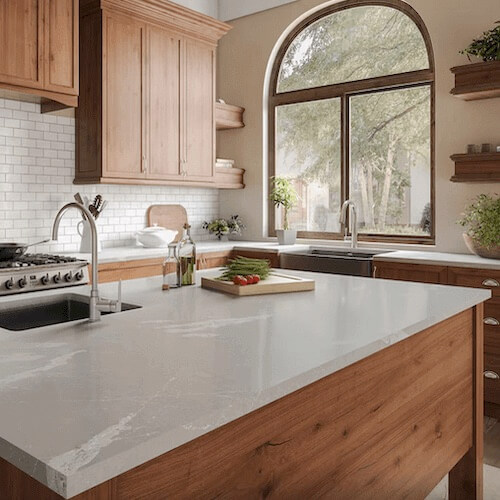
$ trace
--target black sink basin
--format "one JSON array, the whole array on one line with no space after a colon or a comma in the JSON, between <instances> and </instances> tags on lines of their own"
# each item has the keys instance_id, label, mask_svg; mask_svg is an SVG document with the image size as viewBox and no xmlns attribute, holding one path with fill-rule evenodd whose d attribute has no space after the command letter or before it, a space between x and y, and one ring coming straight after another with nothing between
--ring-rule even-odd
<instances>
[{"instance_id":1,"label":"black sink basin","mask_svg":"<svg viewBox=\"0 0 500 500\"><path fill-rule=\"evenodd\" d=\"M6 329L12 331L20 331L52 325L87 319L89 316L89 297L73 294L65 294L29 300L21 300L0 305L0 328ZM140 308L140 306L122 303L122 312ZM104 315L113 313L102 313Z\"/></svg>"}]
</instances>

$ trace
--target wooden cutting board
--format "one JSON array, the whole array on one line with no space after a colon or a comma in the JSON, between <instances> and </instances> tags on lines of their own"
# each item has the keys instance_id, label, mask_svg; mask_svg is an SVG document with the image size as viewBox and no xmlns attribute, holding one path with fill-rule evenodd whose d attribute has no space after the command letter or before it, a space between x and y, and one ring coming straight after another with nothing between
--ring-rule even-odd
<instances>
[{"instance_id":1,"label":"wooden cutting board","mask_svg":"<svg viewBox=\"0 0 500 500\"><path fill-rule=\"evenodd\" d=\"M204 288L239 296L250 296L270 294L307 291L311 291L315 289L315 281L311 279L306 279L279 273L272 273L267 279L258 283L258 284L243 286L236 285L231 282L221 281L214 278L202 278L202 287Z\"/></svg>"},{"instance_id":2,"label":"wooden cutting board","mask_svg":"<svg viewBox=\"0 0 500 500\"><path fill-rule=\"evenodd\" d=\"M149 227L156 225L172 230L177 230L178 234L174 242L178 242L182 238L184 225L188 223L188 219L186 209L180 205L151 205L147 211L147 223Z\"/></svg>"}]
</instances>

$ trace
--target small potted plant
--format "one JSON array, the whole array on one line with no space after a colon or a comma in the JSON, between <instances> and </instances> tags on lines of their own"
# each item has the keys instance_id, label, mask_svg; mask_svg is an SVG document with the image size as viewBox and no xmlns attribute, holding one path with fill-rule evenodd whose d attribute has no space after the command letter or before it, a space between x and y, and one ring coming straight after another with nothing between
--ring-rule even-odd
<instances>
[{"instance_id":1,"label":"small potted plant","mask_svg":"<svg viewBox=\"0 0 500 500\"><path fill-rule=\"evenodd\" d=\"M493 61L500 61L500 21L497 21L498 26L488 31L484 32L481 38L474 39L468 47L460 52L462 54L466 54L470 61L470 56L475 56L481 58L484 62Z\"/></svg>"},{"instance_id":2,"label":"small potted plant","mask_svg":"<svg viewBox=\"0 0 500 500\"><path fill-rule=\"evenodd\" d=\"M227 240L230 234L234 234L241 235L242 231L245 227L241 219L238 215L232 215L229 220L221 218L215 219L209 222L203 222L202 228L207 230L211 234L215 234L219 240Z\"/></svg>"},{"instance_id":3,"label":"small potted plant","mask_svg":"<svg viewBox=\"0 0 500 500\"><path fill-rule=\"evenodd\" d=\"M295 206L298 200L298 195L290 180L283 177L276 177L272 179L273 187L269 198L276 208L283 208L283 229L277 229L276 232L278 239L279 245L293 245L296 241L297 231L289 228L289 213Z\"/></svg>"},{"instance_id":4,"label":"small potted plant","mask_svg":"<svg viewBox=\"0 0 500 500\"><path fill-rule=\"evenodd\" d=\"M471 252L485 258L496 259L500 259L500 197L491 195L481 194L476 198L472 204L468 206L459 222L459 224L466 228L466 232L463 236L467 246Z\"/></svg>"}]
</instances>

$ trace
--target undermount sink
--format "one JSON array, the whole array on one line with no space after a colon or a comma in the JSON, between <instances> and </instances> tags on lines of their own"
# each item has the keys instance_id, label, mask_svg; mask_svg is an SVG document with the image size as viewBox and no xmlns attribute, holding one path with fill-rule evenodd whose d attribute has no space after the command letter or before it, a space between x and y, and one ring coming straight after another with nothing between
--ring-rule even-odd
<instances>
[{"instance_id":1,"label":"undermount sink","mask_svg":"<svg viewBox=\"0 0 500 500\"><path fill-rule=\"evenodd\" d=\"M33 299L25 299L17 301L0 304L0 328L6 329L12 331L22 331L52 325L87 319L89 316L89 297L75 294L64 294L45 297L41 297ZM122 312L137 309L141 307L135 305L122 303ZM113 314L117 314L103 312L102 315Z\"/></svg>"},{"instance_id":2,"label":"undermount sink","mask_svg":"<svg viewBox=\"0 0 500 500\"><path fill-rule=\"evenodd\" d=\"M373 277L373 260L374 256L387 252L369 249L359 248L333 249L313 248L306 252L285 252L280 255L280 264L283 269L299 270L335 274L369 277Z\"/></svg>"}]
</instances>

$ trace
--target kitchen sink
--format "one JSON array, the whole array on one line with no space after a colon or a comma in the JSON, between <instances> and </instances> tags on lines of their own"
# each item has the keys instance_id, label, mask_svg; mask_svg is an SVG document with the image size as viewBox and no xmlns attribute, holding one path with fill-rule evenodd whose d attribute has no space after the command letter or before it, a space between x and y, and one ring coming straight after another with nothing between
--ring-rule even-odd
<instances>
[{"instance_id":1,"label":"kitchen sink","mask_svg":"<svg viewBox=\"0 0 500 500\"><path fill-rule=\"evenodd\" d=\"M87 319L89 316L89 297L75 294L65 294L26 300L22 300L0 304L0 327L12 331L22 331L52 325ZM122 312L141 308L139 306L123 303L122 306ZM103 316L114 313L102 312Z\"/></svg>"},{"instance_id":2,"label":"kitchen sink","mask_svg":"<svg viewBox=\"0 0 500 500\"><path fill-rule=\"evenodd\" d=\"M308 271L324 273L358 276L373 277L373 258L377 255L388 252L361 248L337 249L313 248L305 252L285 252L280 255L280 264L283 269L287 269Z\"/></svg>"}]
</instances>

